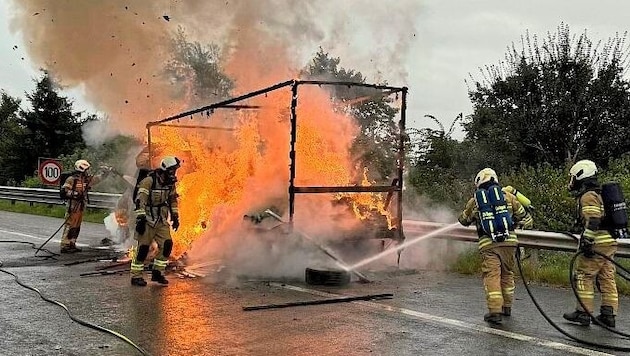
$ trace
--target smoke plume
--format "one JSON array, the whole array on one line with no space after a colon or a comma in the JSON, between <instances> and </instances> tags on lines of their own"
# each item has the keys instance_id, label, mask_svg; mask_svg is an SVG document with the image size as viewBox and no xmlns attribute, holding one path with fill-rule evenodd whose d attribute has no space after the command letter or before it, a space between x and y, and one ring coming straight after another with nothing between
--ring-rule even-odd
<instances>
[{"instance_id":1,"label":"smoke plume","mask_svg":"<svg viewBox=\"0 0 630 356\"><path fill-rule=\"evenodd\" d=\"M319 47L342 58L345 67L358 69L370 78L384 79L395 85L405 85L407 69L403 65L414 34L413 23L420 8L417 1L334 1L300 2L289 0L255 1L172 1L168 0L136 1L14 0L13 7L12 30L20 34L33 62L53 72L66 87L81 87L88 101L109 118L106 122L86 128L85 133L90 142L100 142L109 136L121 133L143 137L146 123L190 109L193 102L199 102L165 74L165 66L173 57L172 39L178 28L182 28L192 41L218 44L223 54L221 66L235 82L234 96L296 77ZM217 130L182 134L162 131L163 154L186 155L184 168L189 167L180 181L182 201L191 203L182 207L182 235L203 235L205 243L199 243L200 259L217 250L237 261L247 261L258 254L260 242L240 229L232 229L240 223L243 212L259 204L286 198L288 133L286 105L289 92L266 98L265 104L285 105L284 109L272 108L266 113L214 114L213 123L234 128L233 134ZM303 163L298 169L304 183L342 185L348 182L348 171L352 169L348 148L358 126L351 118L335 113L327 103L330 95L317 87L305 94L309 99L301 99L301 135ZM312 220L313 214L328 216L337 213L334 208L325 208L321 197L299 202L307 213L297 217L312 230L326 229L321 220ZM276 274L284 274L311 259L312 251L305 247L303 254L285 258L284 266L267 266ZM276 252L296 246L293 242L281 246L274 242L270 259ZM326 164L309 160L310 156L324 160ZM330 168L328 173L316 175L322 168ZM210 97L208 103L216 102L216 98ZM194 118L194 124L203 119ZM243 249L245 243L252 248Z\"/></svg>"}]
</instances>

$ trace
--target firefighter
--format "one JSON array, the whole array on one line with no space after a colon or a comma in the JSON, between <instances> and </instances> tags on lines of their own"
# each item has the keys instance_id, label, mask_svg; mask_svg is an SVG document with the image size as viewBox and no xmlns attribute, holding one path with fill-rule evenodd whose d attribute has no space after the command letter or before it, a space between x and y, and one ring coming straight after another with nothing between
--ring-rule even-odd
<instances>
[{"instance_id":1,"label":"firefighter","mask_svg":"<svg viewBox=\"0 0 630 356\"><path fill-rule=\"evenodd\" d=\"M135 286L146 286L147 282L142 277L145 259L147 258L151 244L155 241L158 247L157 255L154 259L151 281L164 285L169 283L162 273L165 269L174 244L170 234L170 228L176 231L179 226L179 218L177 200L178 196L175 187L177 170L180 166L180 160L173 156L167 156L162 159L159 168L155 169L138 183L137 195L134 199L136 206L136 216L135 239L139 242L131 266L131 284ZM166 222L170 216L171 226Z\"/></svg>"},{"instance_id":2,"label":"firefighter","mask_svg":"<svg viewBox=\"0 0 630 356\"><path fill-rule=\"evenodd\" d=\"M501 204L492 209L496 212L502 211L505 216L500 217L500 220L512 223L505 231L504 237L495 239L482 227L482 219L487 219L489 214L494 216L493 212L480 214L480 208L476 196L470 199L458 219L462 225L468 226L475 222L479 236L478 245L482 260L482 274L487 304L489 312L484 315L484 320L490 324L501 324L503 316L510 316L514 297L515 283L514 285L515 254L518 242L514 229L515 224L527 228L532 228L533 220L529 213L512 193L499 190L495 190L499 196ZM477 191L491 189L499 184L496 172L490 168L485 168L477 174L474 181Z\"/></svg>"},{"instance_id":3,"label":"firefighter","mask_svg":"<svg viewBox=\"0 0 630 356\"><path fill-rule=\"evenodd\" d=\"M601 226L604 215L604 207L597 175L598 171L595 163L589 160L580 160L572 166L569 173L570 179L568 190L576 197L578 222L582 231L578 249L584 253L577 257L574 277L576 281L577 293L580 299L587 308L589 313L584 310L578 301L575 312L563 314L563 318L587 327L592 322L589 314L593 314L594 302L594 280L598 279L601 295L600 315L596 316L600 322L610 327L615 327L615 317L618 307L618 295L615 278L615 264L594 253L594 251L613 259L617 249L617 242L609 232Z\"/></svg>"},{"instance_id":4,"label":"firefighter","mask_svg":"<svg viewBox=\"0 0 630 356\"><path fill-rule=\"evenodd\" d=\"M90 175L89 170L91 166L88 161L82 159L75 161L75 170L65 181L62 188L68 201L68 207L65 218L66 219L62 236L60 253L73 253L82 251L75 244L79 234L84 212L87 206L89 190L98 183L110 173L111 169L105 166L101 166L101 171L96 175Z\"/></svg>"}]
</instances>

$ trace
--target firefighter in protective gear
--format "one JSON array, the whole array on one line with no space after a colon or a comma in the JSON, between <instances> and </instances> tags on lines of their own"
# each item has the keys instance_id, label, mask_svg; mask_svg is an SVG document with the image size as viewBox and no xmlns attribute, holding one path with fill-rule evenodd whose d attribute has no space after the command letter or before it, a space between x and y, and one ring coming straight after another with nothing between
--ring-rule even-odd
<instances>
[{"instance_id":1,"label":"firefighter in protective gear","mask_svg":"<svg viewBox=\"0 0 630 356\"><path fill-rule=\"evenodd\" d=\"M579 224L583 230L580 239L579 248L583 253L576 259L576 270L573 277L576 281L578 295L590 314L593 314L594 302L594 279L598 280L601 293L601 303L600 314L596 318L604 324L610 327L615 327L615 318L618 308L618 293L615 278L615 264L594 253L596 252L604 255L612 259L617 251L617 242L601 224L605 214L600 185L597 178L598 171L595 163L589 160L580 160L572 166L569 173L570 177L569 190L577 199L577 215ZM575 311L571 313L566 313L562 316L568 320L586 326L590 325L591 319L588 313L584 311L579 301Z\"/></svg>"},{"instance_id":2,"label":"firefighter in protective gear","mask_svg":"<svg viewBox=\"0 0 630 356\"><path fill-rule=\"evenodd\" d=\"M159 167L138 183L137 195L135 199L136 207L136 218L135 237L138 242L138 246L132 260L131 269L131 284L137 286L146 286L147 282L142 277L145 260L148 256L150 247L154 240L158 246L158 251L154 260L151 280L163 285L169 284L163 274L173 247L170 231L171 226L176 232L179 226L179 216L175 184L177 180L176 172L180 165L180 160L173 156L167 156L162 159ZM171 225L166 222L170 217Z\"/></svg>"},{"instance_id":3,"label":"firefighter in protective gear","mask_svg":"<svg viewBox=\"0 0 630 356\"><path fill-rule=\"evenodd\" d=\"M88 161L81 159L75 162L75 171L67 178L62 187L65 193L65 196L68 201L68 207L65 218L64 228L61 241L60 253L73 253L82 251L76 245L76 241L79 235L84 212L88 203L88 194L91 188L107 176L112 169L102 165L100 172L96 175L90 175L89 171L91 166Z\"/></svg>"},{"instance_id":4,"label":"firefighter in protective gear","mask_svg":"<svg viewBox=\"0 0 630 356\"><path fill-rule=\"evenodd\" d=\"M475 223L479 237L478 246L482 260L482 274L487 304L489 312L484 315L484 320L491 324L501 324L503 316L510 316L514 297L515 285L514 281L515 261L515 254L518 242L516 234L514 230L509 231L509 235L501 242L496 242L483 230L476 201L473 196L467 203L458 220L462 225L467 226ZM529 213L512 193L503 191L503 193L509 214L514 222L526 228L532 228L533 220ZM475 184L478 189L487 189L492 186L498 184L498 179L495 171L490 168L485 168L479 172L475 178Z\"/></svg>"}]
</instances>

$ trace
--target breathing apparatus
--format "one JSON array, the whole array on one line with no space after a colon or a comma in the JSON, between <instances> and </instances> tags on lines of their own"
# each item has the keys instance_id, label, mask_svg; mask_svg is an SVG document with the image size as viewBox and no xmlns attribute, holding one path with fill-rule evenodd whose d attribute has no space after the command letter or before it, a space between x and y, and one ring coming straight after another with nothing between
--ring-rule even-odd
<instances>
[{"instance_id":1,"label":"breathing apparatus","mask_svg":"<svg viewBox=\"0 0 630 356\"><path fill-rule=\"evenodd\" d=\"M525 209L530 210L528 211L534 210L534 206L532 205L531 200L515 188L511 186L506 186L502 188L502 191L505 192L513 194Z\"/></svg>"}]
</instances>

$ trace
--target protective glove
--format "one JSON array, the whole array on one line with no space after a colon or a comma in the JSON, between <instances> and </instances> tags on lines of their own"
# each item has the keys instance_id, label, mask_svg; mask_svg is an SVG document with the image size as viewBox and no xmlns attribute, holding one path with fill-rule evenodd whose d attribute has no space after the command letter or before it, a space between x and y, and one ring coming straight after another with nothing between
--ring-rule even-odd
<instances>
[{"instance_id":1,"label":"protective glove","mask_svg":"<svg viewBox=\"0 0 630 356\"><path fill-rule=\"evenodd\" d=\"M143 235L146 231L147 220L146 219L146 215L138 215L136 218L136 224L135 229L138 234Z\"/></svg>"},{"instance_id":2,"label":"protective glove","mask_svg":"<svg viewBox=\"0 0 630 356\"><path fill-rule=\"evenodd\" d=\"M177 231L180 225L179 218L178 214L173 214L172 217L172 222L171 226L174 231Z\"/></svg>"},{"instance_id":3,"label":"protective glove","mask_svg":"<svg viewBox=\"0 0 630 356\"><path fill-rule=\"evenodd\" d=\"M579 250L583 252L584 256L588 258L594 257L595 254L593 248L593 241L583 236L581 236L579 243Z\"/></svg>"}]
</instances>

